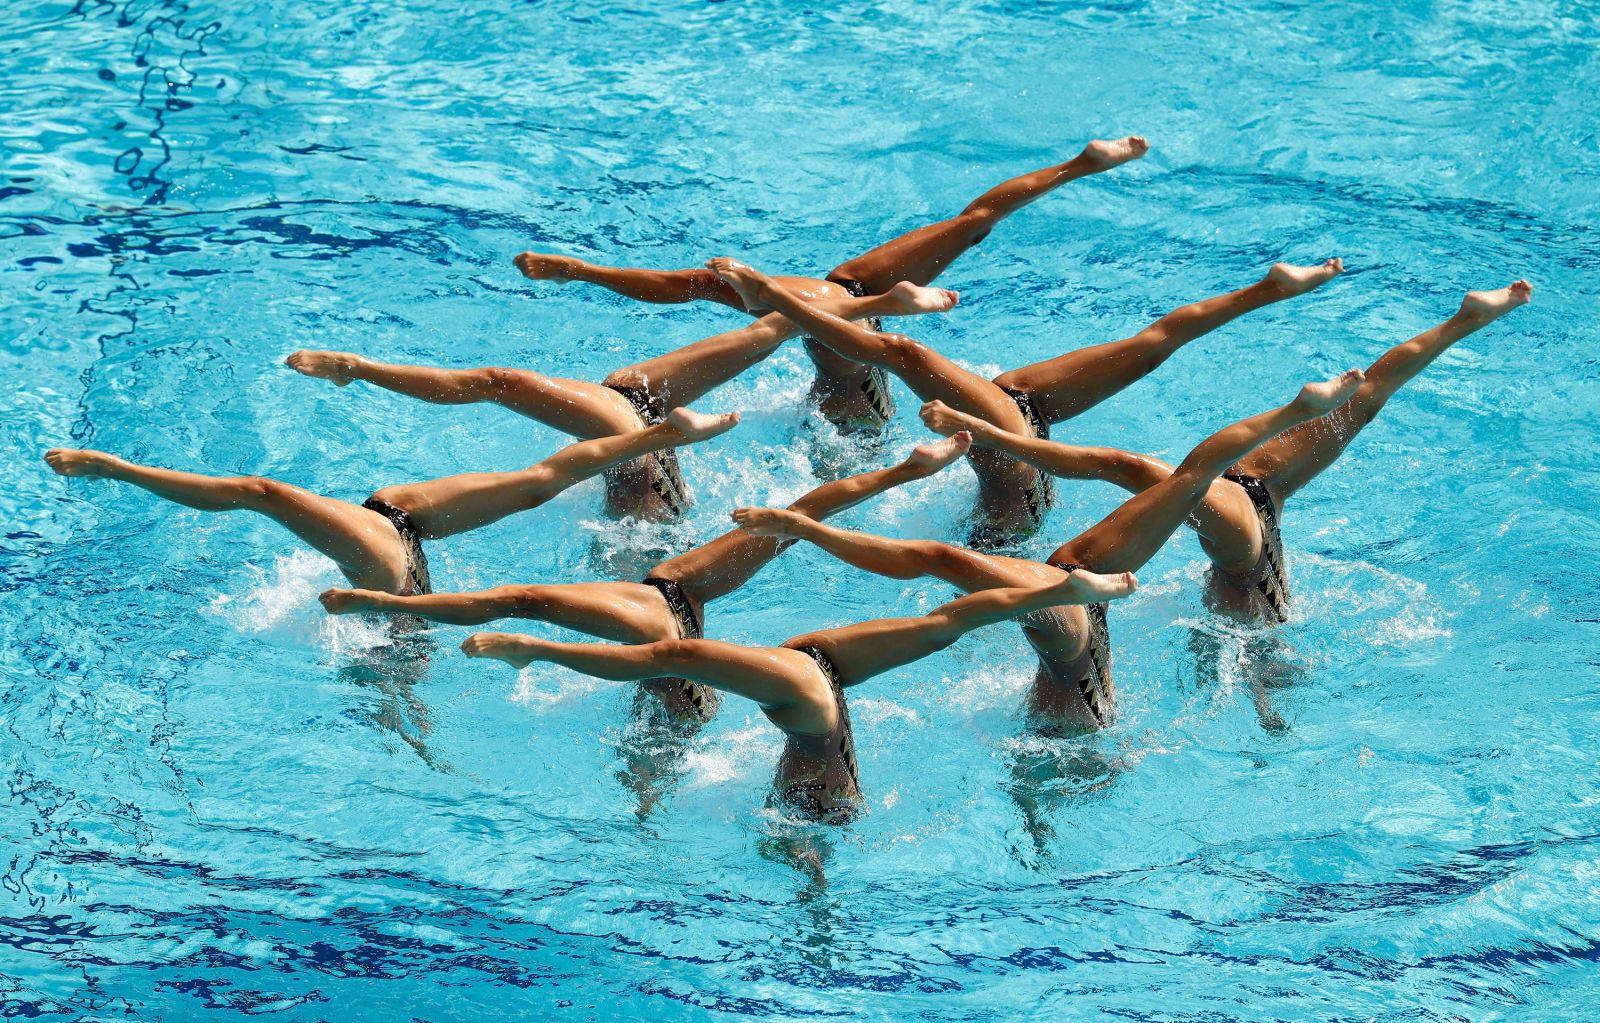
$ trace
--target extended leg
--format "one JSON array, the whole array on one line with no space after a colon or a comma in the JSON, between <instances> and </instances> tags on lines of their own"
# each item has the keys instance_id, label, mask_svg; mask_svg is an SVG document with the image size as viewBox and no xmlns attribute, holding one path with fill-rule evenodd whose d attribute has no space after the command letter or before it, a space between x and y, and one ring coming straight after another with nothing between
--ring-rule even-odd
<instances>
[{"instance_id":1,"label":"extended leg","mask_svg":"<svg viewBox=\"0 0 1600 1023\"><path fill-rule=\"evenodd\" d=\"M666 448L693 443L719 435L738 423L738 414L704 415L677 408L662 423L629 433L576 442L528 469L512 472L463 474L426 482L383 488L373 496L407 512L423 537L441 537L472 530L518 512L536 507L576 484L617 465Z\"/></svg>"},{"instance_id":2,"label":"extended leg","mask_svg":"<svg viewBox=\"0 0 1600 1023\"><path fill-rule=\"evenodd\" d=\"M1187 343L1254 309L1311 291L1342 271L1342 261L1334 258L1317 267L1299 267L1279 263L1261 281L1239 291L1194 303L1173 311L1130 338L1076 350L1065 355L1004 373L994 381L1002 387L1028 393L1044 417L1053 423L1079 415L1146 376Z\"/></svg>"},{"instance_id":3,"label":"extended leg","mask_svg":"<svg viewBox=\"0 0 1600 1023\"><path fill-rule=\"evenodd\" d=\"M642 643L677 637L676 624L657 589L636 583L577 583L553 585L506 585L475 592L401 596L366 589L329 589L319 597L330 614L366 612L412 615L440 623L456 625L480 625L506 618L539 620L617 642Z\"/></svg>"},{"instance_id":4,"label":"extended leg","mask_svg":"<svg viewBox=\"0 0 1600 1023\"><path fill-rule=\"evenodd\" d=\"M780 314L771 313L744 327L698 341L677 350L613 372L606 381L609 385L641 387L666 405L687 405L766 358L783 342L799 334L802 328ZM886 294L857 298L848 296L825 299L818 303L821 309L847 323L855 319L889 315L910 315L948 310L956 301L952 293L906 285Z\"/></svg>"},{"instance_id":5,"label":"extended leg","mask_svg":"<svg viewBox=\"0 0 1600 1023\"><path fill-rule=\"evenodd\" d=\"M297 351L286 358L288 366L306 375L329 380L341 387L356 379L434 404L494 403L576 437L601 437L636 430L643 426L636 411L622 395L602 385L544 375L533 371L503 368L450 369L382 363L349 353L320 351Z\"/></svg>"},{"instance_id":6,"label":"extended leg","mask_svg":"<svg viewBox=\"0 0 1600 1023\"><path fill-rule=\"evenodd\" d=\"M739 588L788 546L777 536L759 536L737 528L708 543L661 563L649 574L678 582L692 602L699 607ZM820 485L788 506L811 519L821 520L898 486L934 475L966 452L968 440L962 437L918 446L909 458L897 465Z\"/></svg>"},{"instance_id":7,"label":"extended leg","mask_svg":"<svg viewBox=\"0 0 1600 1023\"><path fill-rule=\"evenodd\" d=\"M760 312L764 310L747 310L743 301L729 285L704 267L668 271L600 266L567 256L524 252L514 258L515 265L529 280L578 281L597 285L637 301L662 304L678 304L701 300L712 301L743 311ZM785 277L784 281L814 299L845 297L848 293L837 285L811 278Z\"/></svg>"},{"instance_id":8,"label":"extended leg","mask_svg":"<svg viewBox=\"0 0 1600 1023\"><path fill-rule=\"evenodd\" d=\"M1000 221L1064 183L1107 170L1144 155L1149 145L1142 137L1133 136L1113 141L1092 141L1080 155L1064 163L1011 179L982 194L954 218L926 226L896 238L838 266L829 276L834 280L853 280L861 282L869 292L882 292L900 280L927 285L966 250L983 239Z\"/></svg>"},{"instance_id":9,"label":"extended leg","mask_svg":"<svg viewBox=\"0 0 1600 1023\"><path fill-rule=\"evenodd\" d=\"M1493 291L1468 293L1457 313L1443 323L1388 351L1367 370L1366 380L1345 405L1320 418L1283 434L1240 462L1239 471L1262 478L1281 503L1331 465L1364 426L1370 423L1390 397L1405 383L1418 374L1451 345L1531 299L1532 286L1520 280L1507 287Z\"/></svg>"},{"instance_id":10,"label":"extended leg","mask_svg":"<svg viewBox=\"0 0 1600 1023\"><path fill-rule=\"evenodd\" d=\"M1103 520L1058 549L1049 559L1053 564L1077 563L1099 572L1134 571L1143 566L1194 512L1218 476L1265 441L1285 430L1323 414L1347 400L1362 380L1362 373L1354 370L1326 383L1308 384L1292 403L1228 426L1200 443L1166 479L1132 497Z\"/></svg>"},{"instance_id":11,"label":"extended leg","mask_svg":"<svg viewBox=\"0 0 1600 1023\"><path fill-rule=\"evenodd\" d=\"M793 648L813 643L833 657L844 684L851 685L944 648L967 631L1053 605L1117 599L1134 591L1137 585L1131 575L1105 576L1079 571L1050 586L1020 589L995 589L959 598L920 618L884 620L796 637L781 647L748 647L701 639L674 640L629 646L560 643L500 633L476 633L461 645L469 656L492 657L521 668L535 661L550 661L606 680L635 681L664 676L685 678L755 700L782 726L813 732L826 730L826 723L815 720L818 668L809 656Z\"/></svg>"},{"instance_id":12,"label":"extended leg","mask_svg":"<svg viewBox=\"0 0 1600 1023\"><path fill-rule=\"evenodd\" d=\"M680 639L634 645L571 644L500 633L474 633L461 646L468 656L494 658L521 668L537 660L558 664L599 678L617 681L640 681L660 677L684 678L752 699L766 709L773 710L796 704L818 669L809 657L796 651L773 647L749 647L705 639Z\"/></svg>"},{"instance_id":13,"label":"extended leg","mask_svg":"<svg viewBox=\"0 0 1600 1023\"><path fill-rule=\"evenodd\" d=\"M53 449L44 456L52 469L61 475L113 479L130 483L168 500L204 511L250 510L264 515L283 525L303 541L334 561L355 585L386 590L403 588L407 581L406 551L399 535L387 519L373 511L263 477L215 477L143 466L97 451Z\"/></svg>"},{"instance_id":14,"label":"extended leg","mask_svg":"<svg viewBox=\"0 0 1600 1023\"><path fill-rule=\"evenodd\" d=\"M740 508L734 512L734 518L751 537L806 540L851 566L877 575L899 579L935 577L967 592L1006 587L1038 587L1063 580L1063 572L1039 562L981 553L939 541L894 539L832 527L797 509Z\"/></svg>"}]
</instances>

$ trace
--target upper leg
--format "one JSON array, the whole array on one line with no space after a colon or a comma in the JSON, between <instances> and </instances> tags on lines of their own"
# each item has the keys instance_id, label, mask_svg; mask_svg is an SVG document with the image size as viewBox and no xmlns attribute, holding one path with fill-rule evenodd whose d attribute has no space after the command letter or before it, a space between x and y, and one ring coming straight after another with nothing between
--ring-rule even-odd
<instances>
[{"instance_id":1,"label":"upper leg","mask_svg":"<svg viewBox=\"0 0 1600 1023\"><path fill-rule=\"evenodd\" d=\"M982 553L960 546L938 541L909 541L920 574L937 578L968 593L993 588L1038 586L1057 581L1060 575L1059 571L1041 563L1024 559Z\"/></svg>"},{"instance_id":2,"label":"upper leg","mask_svg":"<svg viewBox=\"0 0 1600 1023\"><path fill-rule=\"evenodd\" d=\"M1146 331L1127 339L1078 349L1057 357L1005 372L993 380L1001 388L1028 394L1047 422L1058 422L1081 414L1145 376L1161 364L1167 354L1157 333Z\"/></svg>"},{"instance_id":3,"label":"upper leg","mask_svg":"<svg viewBox=\"0 0 1600 1023\"><path fill-rule=\"evenodd\" d=\"M519 616L532 618L621 643L646 643L679 638L677 622L661 593L653 587L644 584L612 582L520 586L518 596Z\"/></svg>"},{"instance_id":4,"label":"upper leg","mask_svg":"<svg viewBox=\"0 0 1600 1023\"><path fill-rule=\"evenodd\" d=\"M812 632L786 641L784 646L792 649L809 646L819 648L833 663L844 686L852 686L900 666L914 662L946 648L962 635L963 631L952 627L948 620L939 616L880 619L849 626Z\"/></svg>"},{"instance_id":5,"label":"upper leg","mask_svg":"<svg viewBox=\"0 0 1600 1023\"><path fill-rule=\"evenodd\" d=\"M610 387L577 380L547 376L533 371L503 368L487 368L473 371L479 400L492 402L579 438L604 437L640 429L644 424L628 400Z\"/></svg>"},{"instance_id":6,"label":"upper leg","mask_svg":"<svg viewBox=\"0 0 1600 1023\"><path fill-rule=\"evenodd\" d=\"M241 479L246 496L246 505L278 521L304 541L335 562L353 585L397 593L409 580L406 546L392 523L381 514L355 504L319 495L285 483L256 476Z\"/></svg>"},{"instance_id":7,"label":"upper leg","mask_svg":"<svg viewBox=\"0 0 1600 1023\"><path fill-rule=\"evenodd\" d=\"M969 248L987 236L996 219L988 209L970 209L959 216L922 227L902 235L840 265L829 274L830 279L858 280L871 293L882 293L904 279L925 286Z\"/></svg>"},{"instance_id":8,"label":"upper leg","mask_svg":"<svg viewBox=\"0 0 1600 1023\"><path fill-rule=\"evenodd\" d=\"M1365 382L1345 405L1323 416L1286 431L1262 445L1235 465L1235 471L1262 479L1279 505L1333 464L1354 438L1377 415L1388 395L1370 392Z\"/></svg>"},{"instance_id":9,"label":"upper leg","mask_svg":"<svg viewBox=\"0 0 1600 1023\"><path fill-rule=\"evenodd\" d=\"M901 334L879 334L882 343L878 362L896 374L924 401L941 400L956 410L979 416L1004 429L1024 434L1028 433L1028 423L1012 398L996 384L962 367L927 345Z\"/></svg>"},{"instance_id":10,"label":"upper leg","mask_svg":"<svg viewBox=\"0 0 1600 1023\"><path fill-rule=\"evenodd\" d=\"M736 590L787 547L778 537L760 537L735 529L709 542L658 564L648 574L678 583L692 604L703 612L704 605Z\"/></svg>"},{"instance_id":11,"label":"upper leg","mask_svg":"<svg viewBox=\"0 0 1600 1023\"><path fill-rule=\"evenodd\" d=\"M1179 469L1162 481L1133 496L1099 522L1058 549L1048 560L1053 564L1074 563L1098 573L1137 571L1164 545L1171 536L1195 511L1207 494L1213 479Z\"/></svg>"}]
</instances>

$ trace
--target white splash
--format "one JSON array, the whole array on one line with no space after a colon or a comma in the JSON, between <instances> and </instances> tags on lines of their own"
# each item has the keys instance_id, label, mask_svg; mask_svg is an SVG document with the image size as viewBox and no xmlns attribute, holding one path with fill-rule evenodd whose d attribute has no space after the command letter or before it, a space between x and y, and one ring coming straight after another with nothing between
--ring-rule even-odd
<instances>
[{"instance_id":1,"label":"white splash","mask_svg":"<svg viewBox=\"0 0 1600 1023\"><path fill-rule=\"evenodd\" d=\"M700 789L748 777L752 770L763 770L770 774L781 753L782 743L775 728L763 721L748 720L744 727L717 736L714 741L697 744L686 752L683 761L684 773L682 786L687 789Z\"/></svg>"}]
</instances>

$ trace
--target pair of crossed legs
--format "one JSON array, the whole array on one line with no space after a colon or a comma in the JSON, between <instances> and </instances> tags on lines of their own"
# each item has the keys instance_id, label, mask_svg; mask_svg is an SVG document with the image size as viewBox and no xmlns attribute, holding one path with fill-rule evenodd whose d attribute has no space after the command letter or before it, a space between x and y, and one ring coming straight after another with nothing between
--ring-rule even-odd
<instances>
[{"instance_id":1,"label":"pair of crossed legs","mask_svg":"<svg viewBox=\"0 0 1600 1023\"><path fill-rule=\"evenodd\" d=\"M44 458L61 475L113 479L130 483L168 500L204 511L252 510L274 520L333 561L354 585L399 594L417 589L412 555L396 521L374 509L317 494L280 481L257 476L216 477L139 465L97 450L51 449ZM661 423L631 432L574 443L528 469L513 472L472 473L380 489L370 499L402 512L418 540L444 537L475 529L549 501L568 488L617 465L664 449L712 438L737 424L738 414L705 415L677 408Z\"/></svg>"},{"instance_id":2,"label":"pair of crossed legs","mask_svg":"<svg viewBox=\"0 0 1600 1023\"><path fill-rule=\"evenodd\" d=\"M1132 136L1114 141L1094 140L1073 160L1011 179L985 192L954 217L909 232L836 267L826 278L785 277L778 280L808 301L884 293L900 281L927 286L958 257L985 238L1000 221L1063 184L1107 170L1144 155L1149 145L1142 137ZM705 267L667 271L599 266L570 257L525 252L513 260L529 279L590 282L636 300L655 303L681 303L705 299L756 314L768 311L768 306L750 301L720 277ZM840 425L881 425L878 412L866 394L867 366L826 345L807 338L806 347L818 371L814 392L826 417Z\"/></svg>"},{"instance_id":3,"label":"pair of crossed legs","mask_svg":"<svg viewBox=\"0 0 1600 1023\"><path fill-rule=\"evenodd\" d=\"M287 365L301 373L343 386L357 380L436 404L493 403L579 438L597 438L638 430L660 410L691 403L766 358L798 330L779 314L769 314L742 328L709 337L669 353L614 371L600 384L509 368L449 369L380 363L351 353L301 350L288 356ZM659 461L620 465L607 474L607 512L614 515L634 514L655 519L667 518L681 511ZM820 304L832 314L846 319L947 311L956 301L954 293L902 283L877 296L828 298Z\"/></svg>"},{"instance_id":4,"label":"pair of crossed legs","mask_svg":"<svg viewBox=\"0 0 1600 1023\"><path fill-rule=\"evenodd\" d=\"M1343 270L1337 258L1315 267L1274 266L1262 280L1243 289L1178 308L1129 338L1084 348L986 380L924 345L902 335L879 333L840 318L818 304L809 303L778 280L728 259L715 259L708 264L752 305L770 306L807 331L810 336L843 354L894 373L925 401L941 401L1017 437L1038 438L1054 423L1079 415L1146 376L1187 343L1254 309L1311 291ZM978 537L1007 538L1037 529L1049 494L1037 469L991 448L976 450L968 457L980 482Z\"/></svg>"}]
</instances>

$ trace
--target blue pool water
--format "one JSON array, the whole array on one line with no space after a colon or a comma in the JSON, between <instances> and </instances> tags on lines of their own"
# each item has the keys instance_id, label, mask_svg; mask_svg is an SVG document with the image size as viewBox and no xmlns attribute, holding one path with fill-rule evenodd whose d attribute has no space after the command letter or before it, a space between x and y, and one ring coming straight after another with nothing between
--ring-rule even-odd
<instances>
[{"instance_id":1,"label":"blue pool water","mask_svg":"<svg viewBox=\"0 0 1600 1023\"><path fill-rule=\"evenodd\" d=\"M1600 854L1597 499L1600 17L1582 2L875 4L304 3L83 2L8 5L0 17L3 118L0 562L0 1015L57 1020L654 1019L1571 1020L1600 995ZM616 777L630 737L626 692L567 672L467 662L450 627L412 677L382 667L373 627L323 616L312 596L337 574L267 521L184 511L122 486L58 480L37 459L47 444L94 445L163 465L271 475L356 500L382 484L530 463L562 438L499 410L428 407L360 386L338 391L280 366L294 347L341 348L402 361L531 366L588 378L739 322L722 307L647 308L593 289L528 285L508 264L525 247L665 267L731 252L769 268L811 273L963 204L1001 178L1066 158L1088 138L1138 131L1153 140L1147 160L1055 194L1007 223L946 276L963 306L908 328L965 363L993 371L1127 333L1175 304L1251 282L1271 261L1343 255L1350 272L1320 292L1220 330L1057 436L1177 456L1214 427L1288 397L1299 382L1369 360L1453 310L1463 290L1532 278L1535 303L1445 355L1291 509L1286 528L1298 618L1269 637L1222 625L1201 608L1199 548L1184 534L1141 573L1145 589L1114 614L1121 717L1102 737L1067 743L1027 737L1018 709L1030 662L1008 625L852 692L868 814L832 839L823 889L772 853L785 827L762 811L779 736L748 703L732 699L688 751L681 776L648 815ZM745 411L739 432L685 455L700 504L673 529L604 522L595 483L523 517L432 548L440 588L623 575L645 550L681 548L722 531L731 506L788 499L838 467L878 465L922 436L909 393L882 449L808 427L804 357L791 347L701 405ZM711 635L756 643L943 600L941 586L866 578L798 548L710 613ZM964 466L841 519L891 535L959 538L974 481ZM1029 553L1043 554L1114 505L1110 487L1071 484ZM1264 730L1249 693L1262 677L1286 731Z\"/></svg>"}]
</instances>

